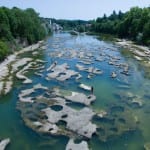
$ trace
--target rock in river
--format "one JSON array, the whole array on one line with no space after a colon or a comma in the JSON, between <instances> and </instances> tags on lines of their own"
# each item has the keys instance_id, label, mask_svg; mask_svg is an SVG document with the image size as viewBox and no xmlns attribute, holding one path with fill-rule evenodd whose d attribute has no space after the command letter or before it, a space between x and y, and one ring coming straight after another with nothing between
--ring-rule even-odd
<instances>
[{"instance_id":1,"label":"rock in river","mask_svg":"<svg viewBox=\"0 0 150 150\"><path fill-rule=\"evenodd\" d=\"M1 141L0 142L0 150L4 150L9 143L10 143L10 139L8 138L6 139L5 139Z\"/></svg>"}]
</instances>

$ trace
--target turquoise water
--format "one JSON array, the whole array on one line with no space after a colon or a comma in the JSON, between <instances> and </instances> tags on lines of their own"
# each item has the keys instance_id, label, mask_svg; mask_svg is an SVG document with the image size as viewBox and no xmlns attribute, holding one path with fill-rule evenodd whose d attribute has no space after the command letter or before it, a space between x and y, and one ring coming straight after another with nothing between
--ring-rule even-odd
<instances>
[{"instance_id":1,"label":"turquoise water","mask_svg":"<svg viewBox=\"0 0 150 150\"><path fill-rule=\"evenodd\" d=\"M93 66L103 70L103 75L96 75L91 79L87 79L88 72L80 72L83 78L77 81L73 78L68 80L65 82L59 82L55 80L48 81L45 79L47 72L45 68L42 73L44 77L37 76L31 71L26 75L33 80L33 83L28 85L24 85L16 79L12 91L7 95L0 98L0 139L10 137L11 142L7 148L9 150L46 150L50 149L57 150L64 150L69 139L67 136L42 135L34 131L24 124L24 122L21 116L21 112L17 109L18 95L22 89L26 89L32 87L35 83L40 83L50 89L54 87L59 87L63 89L71 90L85 93L86 94L90 93L83 90L78 87L79 83L82 83L94 86L94 93L96 96L96 100L90 107L96 112L103 110L107 111L109 113L108 118L99 120L93 118L93 122L102 127L98 131L98 135L93 135L92 139L87 140L89 147L95 150L144 150L143 145L149 141L150 137L150 132L149 128L150 120L149 114L150 102L150 83L149 79L144 78L144 74L141 68L139 68L138 62L133 59L121 55L121 49L112 43L97 40L96 37L84 35L79 36L75 36L65 33L57 33L50 37L46 42L48 48L40 53L38 57L39 58L48 62L44 64L47 69L53 61L57 60L59 64L66 62L68 63L71 69L78 71L75 65L80 62L78 57L72 58L66 54L68 49L78 51L83 51L87 53L92 53L93 57L91 59L93 63L85 66ZM130 75L128 76L121 74L121 68L108 64L111 56L115 56L120 57L119 63L129 63L129 71ZM130 100L125 97L129 92L141 99L143 104L141 107L131 104ZM50 56L51 53L56 51L61 52L65 51L62 57ZM133 130L119 134L117 132L120 128L134 128ZM71 108L80 109L85 106L77 104L70 104ZM118 77L114 79L110 77L112 71L117 72ZM95 61L95 58L100 56L104 61ZM133 127L134 122L134 118L138 118L138 123ZM27 53L19 57L30 56L31 58L31 53ZM107 140L103 140L103 134L108 136ZM36 95L43 91L37 91ZM123 119L127 120L126 121L125 125ZM114 122L110 121L114 119L116 120ZM123 107L123 111L119 109ZM126 88L127 85L130 88Z\"/></svg>"}]
</instances>

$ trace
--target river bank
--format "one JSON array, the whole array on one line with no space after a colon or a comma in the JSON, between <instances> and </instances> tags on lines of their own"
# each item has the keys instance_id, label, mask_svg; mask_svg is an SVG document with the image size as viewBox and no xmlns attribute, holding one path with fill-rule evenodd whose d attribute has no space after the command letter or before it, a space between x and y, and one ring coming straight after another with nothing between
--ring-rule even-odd
<instances>
[{"instance_id":1,"label":"river bank","mask_svg":"<svg viewBox=\"0 0 150 150\"><path fill-rule=\"evenodd\" d=\"M13 73L17 71L19 67L24 65L29 61L31 60L27 59L23 59L19 60L20 61L16 64L15 63L17 61L17 56L26 52L32 51L31 52L36 50L36 49L40 48L40 47L43 43L45 41L39 41L38 43L31 45L22 49L22 50L15 52L15 53L8 56L7 57L1 64L0 62L0 95L3 94L5 95L6 94L10 91L13 85L13 81L12 77Z\"/></svg>"},{"instance_id":2,"label":"river bank","mask_svg":"<svg viewBox=\"0 0 150 150\"><path fill-rule=\"evenodd\" d=\"M117 45L122 49L121 52L124 56L130 57L136 60L136 62L137 60L140 67L141 68L142 68L145 73L145 77L150 78L150 47L142 45L139 45L130 40L125 39L121 39L115 36L108 34L102 34L92 33L87 34L90 35L96 35L98 40L103 40L108 42L112 42Z\"/></svg>"},{"instance_id":3,"label":"river bank","mask_svg":"<svg viewBox=\"0 0 150 150\"><path fill-rule=\"evenodd\" d=\"M133 58L137 60L142 69L144 70L145 74L146 77L150 78L150 49L149 47L135 44L133 41L131 41L123 39L115 39L118 40L114 43L120 46L122 49L123 47L122 54L125 55L126 55Z\"/></svg>"}]
</instances>

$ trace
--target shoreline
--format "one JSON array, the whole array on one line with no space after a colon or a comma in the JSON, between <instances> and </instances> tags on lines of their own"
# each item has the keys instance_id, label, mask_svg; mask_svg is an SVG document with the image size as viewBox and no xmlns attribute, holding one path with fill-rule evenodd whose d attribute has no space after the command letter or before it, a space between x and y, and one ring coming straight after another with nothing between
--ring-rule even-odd
<instances>
[{"instance_id":1,"label":"shoreline","mask_svg":"<svg viewBox=\"0 0 150 150\"><path fill-rule=\"evenodd\" d=\"M133 43L135 42L131 41L130 41L122 39L117 39L117 43L116 41L115 44L123 48L124 48L124 52L126 55L126 53L130 54L132 58L139 62L140 65L144 71L145 77L150 78L150 47L146 46L138 45Z\"/></svg>"},{"instance_id":2,"label":"shoreline","mask_svg":"<svg viewBox=\"0 0 150 150\"><path fill-rule=\"evenodd\" d=\"M17 62L17 56L23 53L36 50L37 49L43 44L44 40L43 41L39 41L38 43L28 46L20 50L21 51L14 52L14 54L12 54L6 57L6 59L0 63L0 97L3 94L8 94L6 93L10 92L11 89L13 85L13 82L11 76L16 70L12 68L12 70L9 69L13 66L10 65L15 62L16 60ZM22 65L22 62L20 62L20 65ZM24 61L23 58L22 61ZM24 65L24 62L23 63Z\"/></svg>"},{"instance_id":3,"label":"shoreline","mask_svg":"<svg viewBox=\"0 0 150 150\"><path fill-rule=\"evenodd\" d=\"M139 50L146 52L146 55L148 51L150 55L150 47L142 45L135 44L134 42L129 40L116 38L117 41L115 43L119 45L124 47L125 48L137 48Z\"/></svg>"}]
</instances>

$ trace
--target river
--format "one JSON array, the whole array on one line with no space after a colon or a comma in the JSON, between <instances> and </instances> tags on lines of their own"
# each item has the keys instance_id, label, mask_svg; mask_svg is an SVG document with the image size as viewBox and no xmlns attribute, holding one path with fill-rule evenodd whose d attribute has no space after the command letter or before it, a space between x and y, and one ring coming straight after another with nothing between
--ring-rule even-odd
<instances>
[{"instance_id":1,"label":"river","mask_svg":"<svg viewBox=\"0 0 150 150\"><path fill-rule=\"evenodd\" d=\"M44 67L41 72L39 71L40 75L35 74L35 70L33 69L27 72L25 75L33 81L31 84L22 84L22 81L14 77L15 82L10 93L5 96L2 96L0 102L0 139L8 138L9 137L11 141L7 148L9 150L46 150L50 149L57 150L64 150L69 140L69 136L64 135L58 135L42 134L32 129L30 125L23 123L28 116L24 115L24 111L30 107L20 102L18 96L21 91L30 88L39 83L46 87L50 90L55 87L65 90L80 92L86 94L90 94L90 92L83 89L79 88L79 84L83 83L83 84L94 87L94 95L96 96L96 100L88 107L96 113L104 112L108 113L103 117L99 117L94 116L91 121L92 123L97 125L97 133L93 135L91 139L75 136L78 139L87 141L89 147L93 150L144 150L144 143L149 143L150 135L149 125L150 123L150 80L144 77L144 73L138 64L138 61L130 57L123 56L121 52L122 48L119 47L111 42L106 42L98 39L94 36L82 35L74 36L67 33L57 33L49 37L46 42L47 48L36 55L31 55L31 52L27 52L19 56L20 58L27 57L34 57L34 59L39 59L45 61L43 65ZM77 81L74 76L67 80L62 82L55 79L47 79L48 70L47 69L55 60L59 64L67 63L70 69L80 73L83 77ZM100 74L92 74L91 78L87 78L91 74L84 70L78 70L77 63L85 67L95 67L103 72ZM80 110L86 106L82 104L70 103L68 106L76 110ZM41 90L37 90L37 92L33 93L32 97L39 95L45 91ZM124 67L128 67L128 72L126 75L123 71ZM116 73L118 77L112 78L111 76L112 72ZM78 55L84 56L82 58Z\"/></svg>"}]
</instances>

